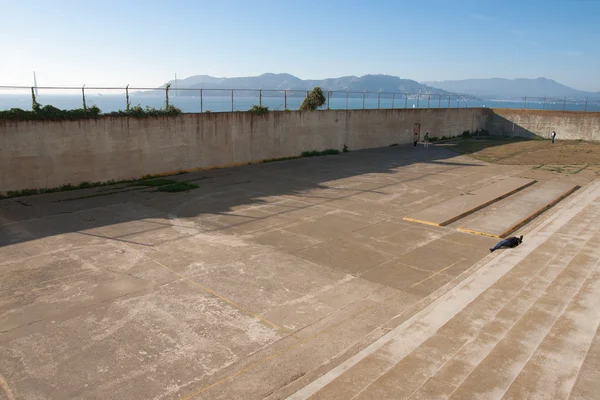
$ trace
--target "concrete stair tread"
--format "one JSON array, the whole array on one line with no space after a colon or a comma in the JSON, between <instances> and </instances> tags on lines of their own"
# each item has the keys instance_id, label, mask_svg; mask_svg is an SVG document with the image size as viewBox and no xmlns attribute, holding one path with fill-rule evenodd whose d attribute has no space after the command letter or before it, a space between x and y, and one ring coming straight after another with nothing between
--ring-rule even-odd
<instances>
[{"instance_id":1,"label":"concrete stair tread","mask_svg":"<svg viewBox=\"0 0 600 400\"><path fill-rule=\"evenodd\" d=\"M582 398L598 387L591 380L598 363L586 358L590 350L600 353L596 332L600 321L600 249L599 227L595 222L600 216L600 183L585 191L586 204L572 210L569 220L564 220L558 213L532 232L531 248L518 248L525 253L517 257L517 249L491 259L488 264L452 291L388 334L384 342L363 350L362 356L329 372L327 377L298 391L289 399L372 398L501 398L531 398L535 396L565 399L579 383L576 395ZM548 257L549 248L554 248L554 257ZM575 198L570 204L576 206Z\"/></svg>"}]
</instances>

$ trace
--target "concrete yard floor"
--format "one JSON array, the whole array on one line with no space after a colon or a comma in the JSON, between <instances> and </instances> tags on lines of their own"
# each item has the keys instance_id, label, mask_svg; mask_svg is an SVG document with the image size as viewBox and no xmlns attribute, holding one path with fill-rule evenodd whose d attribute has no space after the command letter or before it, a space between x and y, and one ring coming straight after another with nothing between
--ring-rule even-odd
<instances>
[{"instance_id":1,"label":"concrete yard floor","mask_svg":"<svg viewBox=\"0 0 600 400\"><path fill-rule=\"evenodd\" d=\"M0 201L0 399L166 399L395 398L499 397L530 398L538 391L582 398L600 390L596 377L600 358L598 284L600 196L594 174L558 175L521 166L493 166L441 148L398 147L192 173L172 178L197 183L201 188L183 193L158 193L152 189L121 185ZM403 221L407 214L510 176L571 181L586 186L523 229L527 239L518 249L488 253L496 239L457 232L454 226L438 228Z\"/></svg>"}]
</instances>

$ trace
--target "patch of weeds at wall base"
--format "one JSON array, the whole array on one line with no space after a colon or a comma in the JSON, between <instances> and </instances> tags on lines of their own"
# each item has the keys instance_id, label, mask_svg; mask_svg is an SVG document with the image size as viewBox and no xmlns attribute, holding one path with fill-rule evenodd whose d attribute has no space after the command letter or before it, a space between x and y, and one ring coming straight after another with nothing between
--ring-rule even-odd
<instances>
[{"instance_id":1,"label":"patch of weeds at wall base","mask_svg":"<svg viewBox=\"0 0 600 400\"><path fill-rule=\"evenodd\" d=\"M0 193L0 200L5 199L28 196L61 192L83 189L95 188L99 187L123 184L130 184L127 186L136 187L158 187L166 185L178 183L179 182L167 179L159 178L159 175L146 175L140 179L132 180L125 180L117 181L113 180L97 182L84 182L77 185L67 184L52 188L30 189L26 189L15 191L8 191L4 193ZM181 171L177 175L185 174L187 172ZM92 197L96 195L84 196L85 197Z\"/></svg>"},{"instance_id":2,"label":"patch of weeds at wall base","mask_svg":"<svg viewBox=\"0 0 600 400\"><path fill-rule=\"evenodd\" d=\"M187 191L199 188L199 186L195 184L193 184L186 182L178 182L174 183L160 186L156 189L156 191L161 192L166 192L171 193Z\"/></svg>"},{"instance_id":3,"label":"patch of weeds at wall base","mask_svg":"<svg viewBox=\"0 0 600 400\"><path fill-rule=\"evenodd\" d=\"M336 149L326 149L322 151L315 151L317 150L310 151L306 151L301 153L301 157L311 157L320 156L331 155L340 154L340 151Z\"/></svg>"},{"instance_id":4,"label":"patch of weeds at wall base","mask_svg":"<svg viewBox=\"0 0 600 400\"><path fill-rule=\"evenodd\" d=\"M322 151L312 150L314 151L308 151L302 152L300 156L295 156L276 158L266 159L261 161L261 163L267 163L281 161L291 160L308 157L322 156L340 154L341 152L336 149L326 149ZM346 145L344 148L344 152L349 152Z\"/></svg>"}]
</instances>

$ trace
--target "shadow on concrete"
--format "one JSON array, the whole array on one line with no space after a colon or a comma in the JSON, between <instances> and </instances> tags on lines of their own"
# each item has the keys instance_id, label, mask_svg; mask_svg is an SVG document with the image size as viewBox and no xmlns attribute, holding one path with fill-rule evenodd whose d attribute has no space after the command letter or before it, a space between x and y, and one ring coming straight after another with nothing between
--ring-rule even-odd
<instances>
[{"instance_id":1,"label":"shadow on concrete","mask_svg":"<svg viewBox=\"0 0 600 400\"><path fill-rule=\"evenodd\" d=\"M489 132L493 135L503 137L517 137L527 139L541 139L543 138L534 133L522 125L518 124L503 117L493 112L487 116L486 127ZM550 135L553 126L548 125L548 135Z\"/></svg>"},{"instance_id":2,"label":"shadow on concrete","mask_svg":"<svg viewBox=\"0 0 600 400\"><path fill-rule=\"evenodd\" d=\"M57 235L76 232L88 236L97 236L126 242L127 233L106 235L95 229L138 220L150 221L158 230L176 223L175 219L208 216L228 215L244 206L267 204L272 203L271 196L288 196L289 201L276 214L248 216L226 226L210 226L202 230L208 232L234 228L257 220L270 218L312 207L326 205L330 202L347 199L366 193L382 194L386 187L421 179L425 176L434 175L467 166L480 166L476 163L458 163L448 160L458 155L454 152L440 147L423 148L421 144L416 149L408 145L394 147L366 150L321 157L304 158L293 160L190 173L176 176L170 179L195 183L201 187L191 191L171 194L155 192L151 189L121 185L10 199L0 201L0 247ZM381 176L373 180L373 184L362 187L344 187L343 179L367 174L386 174L394 172L395 176L389 183L382 182ZM397 174L396 168L408 166L416 163L423 163L425 171L407 170L405 176ZM435 165L449 167L436 170ZM151 221L153 217L164 222Z\"/></svg>"}]
</instances>

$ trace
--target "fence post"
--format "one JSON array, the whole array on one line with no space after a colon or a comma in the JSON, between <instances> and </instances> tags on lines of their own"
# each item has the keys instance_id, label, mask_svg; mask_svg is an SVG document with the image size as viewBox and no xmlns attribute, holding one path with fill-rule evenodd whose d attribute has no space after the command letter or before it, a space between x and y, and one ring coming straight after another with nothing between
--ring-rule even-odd
<instances>
[{"instance_id":1,"label":"fence post","mask_svg":"<svg viewBox=\"0 0 600 400\"><path fill-rule=\"evenodd\" d=\"M203 88L201 88L200 91L200 111L202 114L203 110Z\"/></svg>"},{"instance_id":2,"label":"fence post","mask_svg":"<svg viewBox=\"0 0 600 400\"><path fill-rule=\"evenodd\" d=\"M408 95L409 94L405 93L405 103L404 107L406 110L407 106L407 101Z\"/></svg>"},{"instance_id":3,"label":"fence post","mask_svg":"<svg viewBox=\"0 0 600 400\"><path fill-rule=\"evenodd\" d=\"M586 99L584 108L584 112L588 111L587 110L588 98L587 96Z\"/></svg>"},{"instance_id":4,"label":"fence post","mask_svg":"<svg viewBox=\"0 0 600 400\"><path fill-rule=\"evenodd\" d=\"M287 90L284 90L284 111L287 110Z\"/></svg>"},{"instance_id":5,"label":"fence post","mask_svg":"<svg viewBox=\"0 0 600 400\"><path fill-rule=\"evenodd\" d=\"M231 111L234 112L234 88L232 88L231 93Z\"/></svg>"},{"instance_id":6,"label":"fence post","mask_svg":"<svg viewBox=\"0 0 600 400\"><path fill-rule=\"evenodd\" d=\"M362 106L363 111L365 107L365 97L366 89L363 93Z\"/></svg>"},{"instance_id":7,"label":"fence post","mask_svg":"<svg viewBox=\"0 0 600 400\"><path fill-rule=\"evenodd\" d=\"M85 83L82 88L83 107L84 110L87 110L87 108L85 96Z\"/></svg>"},{"instance_id":8,"label":"fence post","mask_svg":"<svg viewBox=\"0 0 600 400\"><path fill-rule=\"evenodd\" d=\"M327 109L330 110L330 101L331 91L328 91L327 104Z\"/></svg>"},{"instance_id":9,"label":"fence post","mask_svg":"<svg viewBox=\"0 0 600 400\"><path fill-rule=\"evenodd\" d=\"M381 92L378 92L378 107L376 108L380 109L380 96Z\"/></svg>"},{"instance_id":10,"label":"fence post","mask_svg":"<svg viewBox=\"0 0 600 400\"><path fill-rule=\"evenodd\" d=\"M130 107L129 93L128 91L129 83L126 87L126 111L129 111Z\"/></svg>"},{"instance_id":11,"label":"fence post","mask_svg":"<svg viewBox=\"0 0 600 400\"><path fill-rule=\"evenodd\" d=\"M392 109L396 108L394 107L395 105L395 93L393 93L392 102Z\"/></svg>"},{"instance_id":12,"label":"fence post","mask_svg":"<svg viewBox=\"0 0 600 400\"><path fill-rule=\"evenodd\" d=\"M416 108L419 108L420 98L420 94L417 93L417 99Z\"/></svg>"},{"instance_id":13,"label":"fence post","mask_svg":"<svg viewBox=\"0 0 600 400\"><path fill-rule=\"evenodd\" d=\"M527 109L527 96L525 96L524 99L524 108Z\"/></svg>"},{"instance_id":14,"label":"fence post","mask_svg":"<svg viewBox=\"0 0 600 400\"><path fill-rule=\"evenodd\" d=\"M457 95L457 108L460 108L460 96Z\"/></svg>"},{"instance_id":15,"label":"fence post","mask_svg":"<svg viewBox=\"0 0 600 400\"><path fill-rule=\"evenodd\" d=\"M348 98L349 90L347 90L346 93L346 110L348 110Z\"/></svg>"},{"instance_id":16,"label":"fence post","mask_svg":"<svg viewBox=\"0 0 600 400\"><path fill-rule=\"evenodd\" d=\"M38 103L37 104L36 96L34 91L34 87L31 87L32 105L32 110L35 111L36 111Z\"/></svg>"},{"instance_id":17,"label":"fence post","mask_svg":"<svg viewBox=\"0 0 600 400\"><path fill-rule=\"evenodd\" d=\"M166 109L170 108L169 107L169 99L168 94L170 86L170 84L167 84L166 87L166 93L165 91L166 99Z\"/></svg>"},{"instance_id":18,"label":"fence post","mask_svg":"<svg viewBox=\"0 0 600 400\"><path fill-rule=\"evenodd\" d=\"M262 106L262 87L259 91L259 105Z\"/></svg>"},{"instance_id":19,"label":"fence post","mask_svg":"<svg viewBox=\"0 0 600 400\"><path fill-rule=\"evenodd\" d=\"M566 97L565 95L563 102L563 111L567 110L566 109Z\"/></svg>"}]
</instances>

